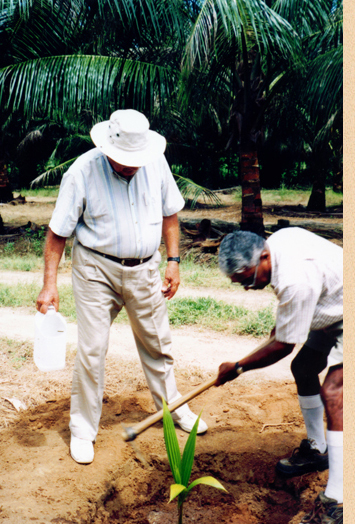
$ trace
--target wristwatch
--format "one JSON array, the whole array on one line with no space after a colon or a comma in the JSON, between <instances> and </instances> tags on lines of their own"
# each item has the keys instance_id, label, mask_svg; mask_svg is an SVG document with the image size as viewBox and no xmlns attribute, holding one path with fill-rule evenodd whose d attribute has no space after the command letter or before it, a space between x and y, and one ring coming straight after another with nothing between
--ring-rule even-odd
<instances>
[{"instance_id":1,"label":"wristwatch","mask_svg":"<svg viewBox=\"0 0 355 524\"><path fill-rule=\"evenodd\" d=\"M241 375L244 371L243 367L239 365L239 362L236 362L235 366L235 370L238 376Z\"/></svg>"},{"instance_id":2,"label":"wristwatch","mask_svg":"<svg viewBox=\"0 0 355 524\"><path fill-rule=\"evenodd\" d=\"M168 262L173 261L180 263L180 257L168 257L167 260Z\"/></svg>"}]
</instances>

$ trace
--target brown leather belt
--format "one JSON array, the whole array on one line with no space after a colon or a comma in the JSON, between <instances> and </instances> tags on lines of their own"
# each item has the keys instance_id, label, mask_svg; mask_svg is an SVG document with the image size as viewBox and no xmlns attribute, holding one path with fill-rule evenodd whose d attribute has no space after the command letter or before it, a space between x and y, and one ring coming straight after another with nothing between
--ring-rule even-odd
<instances>
[{"instance_id":1,"label":"brown leather belt","mask_svg":"<svg viewBox=\"0 0 355 524\"><path fill-rule=\"evenodd\" d=\"M89 248L85 246L86 248L95 253L107 259L108 259L125 266L132 267L142 264L148 261L153 257L151 256L141 259L131 258L127 258L123 259L107 254L97 251L91 248Z\"/></svg>"}]
</instances>

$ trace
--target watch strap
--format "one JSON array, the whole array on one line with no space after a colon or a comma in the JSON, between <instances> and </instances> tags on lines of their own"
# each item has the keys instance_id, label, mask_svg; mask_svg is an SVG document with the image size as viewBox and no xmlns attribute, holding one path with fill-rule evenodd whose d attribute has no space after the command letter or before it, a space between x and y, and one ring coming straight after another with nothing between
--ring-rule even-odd
<instances>
[{"instance_id":1,"label":"watch strap","mask_svg":"<svg viewBox=\"0 0 355 524\"><path fill-rule=\"evenodd\" d=\"M239 362L236 362L235 367L235 371L238 376L244 372L244 371L243 367L239 365Z\"/></svg>"},{"instance_id":2,"label":"watch strap","mask_svg":"<svg viewBox=\"0 0 355 524\"><path fill-rule=\"evenodd\" d=\"M168 262L173 261L180 263L180 257L168 257L167 260Z\"/></svg>"}]
</instances>

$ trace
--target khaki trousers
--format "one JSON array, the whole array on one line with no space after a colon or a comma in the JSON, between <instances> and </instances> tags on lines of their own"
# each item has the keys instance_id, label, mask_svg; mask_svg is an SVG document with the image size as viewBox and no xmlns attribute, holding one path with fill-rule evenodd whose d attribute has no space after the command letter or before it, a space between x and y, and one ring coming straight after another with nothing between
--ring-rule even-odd
<instances>
[{"instance_id":1,"label":"khaki trousers","mask_svg":"<svg viewBox=\"0 0 355 524\"><path fill-rule=\"evenodd\" d=\"M71 400L70 422L69 426L74 436L94 441L98 431L101 414L104 386L105 358L108 350L110 326L122 308L126 308L146 379L157 409L162 409L162 396L169 403L181 397L177 390L173 368L173 358L171 354L171 337L165 300L161 290L162 284L158 268L161 258L160 253L156 252L148 262L131 268L109 260L87 249L75 241L73 249L73 265L72 276L77 315L78 331L78 347L73 376ZM184 406L175 412L181 416L187 408Z\"/></svg>"}]
</instances>

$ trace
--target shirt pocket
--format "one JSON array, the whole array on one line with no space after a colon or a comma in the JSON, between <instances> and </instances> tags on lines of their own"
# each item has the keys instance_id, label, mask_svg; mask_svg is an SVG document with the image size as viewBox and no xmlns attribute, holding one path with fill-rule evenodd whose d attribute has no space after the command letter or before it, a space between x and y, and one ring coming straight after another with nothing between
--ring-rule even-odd
<instances>
[{"instance_id":1,"label":"shirt pocket","mask_svg":"<svg viewBox=\"0 0 355 524\"><path fill-rule=\"evenodd\" d=\"M149 224L157 224L161 223L163 218L162 215L162 210L161 195L152 195L148 196L145 192L144 194L144 200L147 210L147 216Z\"/></svg>"}]
</instances>

